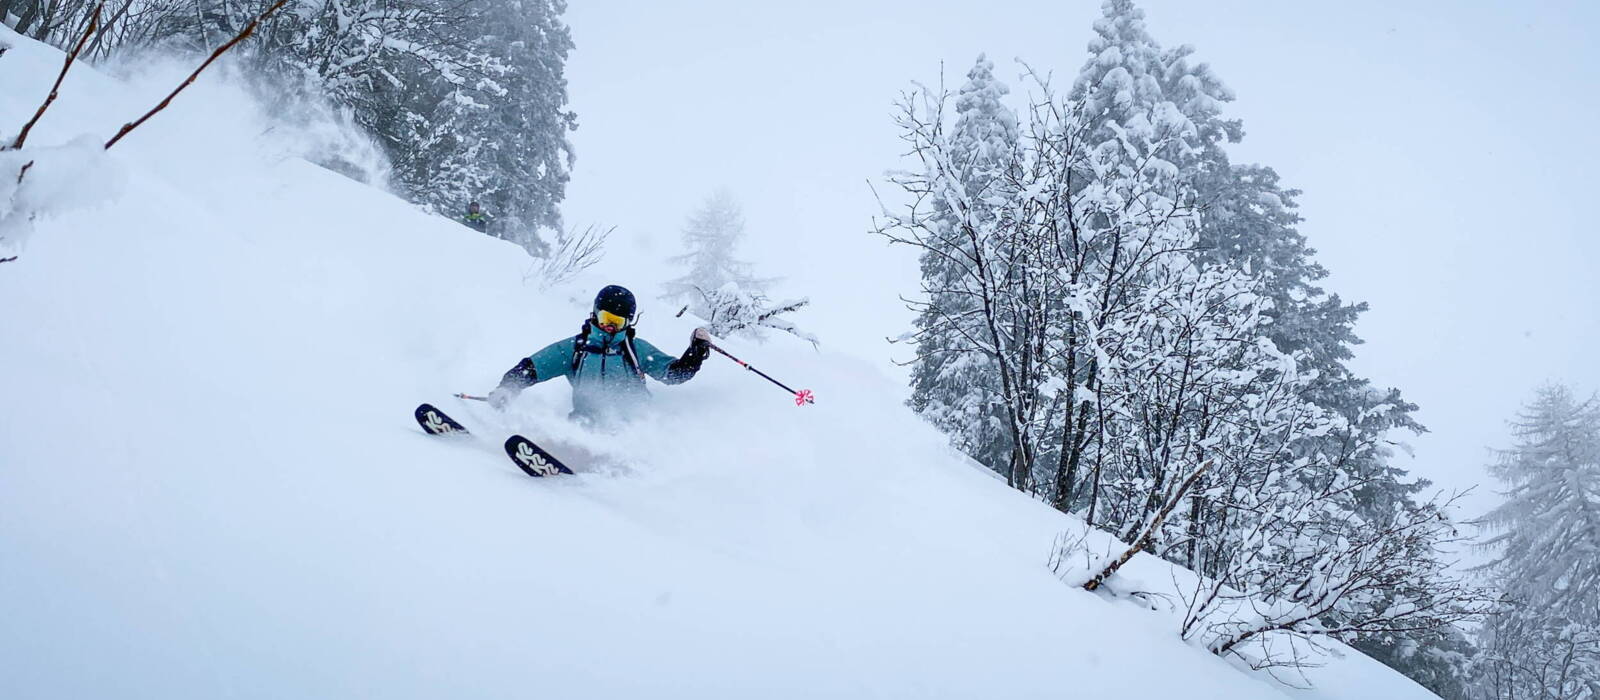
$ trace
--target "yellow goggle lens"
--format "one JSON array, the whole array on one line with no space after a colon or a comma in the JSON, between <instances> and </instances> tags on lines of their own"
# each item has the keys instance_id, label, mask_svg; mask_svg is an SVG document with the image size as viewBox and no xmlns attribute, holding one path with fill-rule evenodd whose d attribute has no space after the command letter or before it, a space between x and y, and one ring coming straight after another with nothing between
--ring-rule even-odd
<instances>
[{"instance_id":1,"label":"yellow goggle lens","mask_svg":"<svg viewBox=\"0 0 1600 700\"><path fill-rule=\"evenodd\" d=\"M604 326L610 326L619 329L623 328L627 326L627 319L623 317L604 310L599 310L596 314L596 319L599 325Z\"/></svg>"}]
</instances>

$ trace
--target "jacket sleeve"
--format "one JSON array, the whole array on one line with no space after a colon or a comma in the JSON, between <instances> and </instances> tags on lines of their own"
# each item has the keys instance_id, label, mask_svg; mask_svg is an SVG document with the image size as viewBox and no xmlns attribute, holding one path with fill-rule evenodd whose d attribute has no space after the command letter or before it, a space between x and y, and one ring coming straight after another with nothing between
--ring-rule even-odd
<instances>
[{"instance_id":1,"label":"jacket sleeve","mask_svg":"<svg viewBox=\"0 0 1600 700\"><path fill-rule=\"evenodd\" d=\"M708 345L694 341L681 357L676 358L661 351L649 343L640 339L635 339L634 343L640 367L646 374L666 384L680 384L694 377L709 353Z\"/></svg>"},{"instance_id":2,"label":"jacket sleeve","mask_svg":"<svg viewBox=\"0 0 1600 700\"><path fill-rule=\"evenodd\" d=\"M561 376L565 376L570 372L576 337L556 341L521 361L503 375L500 387L520 390L534 384Z\"/></svg>"}]
</instances>

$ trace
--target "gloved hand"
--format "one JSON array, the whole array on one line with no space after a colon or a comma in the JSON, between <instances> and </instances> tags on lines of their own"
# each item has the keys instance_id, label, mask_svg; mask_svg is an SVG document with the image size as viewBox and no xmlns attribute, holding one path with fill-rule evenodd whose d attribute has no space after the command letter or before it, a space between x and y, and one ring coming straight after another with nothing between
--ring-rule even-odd
<instances>
[{"instance_id":1,"label":"gloved hand","mask_svg":"<svg viewBox=\"0 0 1600 700\"><path fill-rule=\"evenodd\" d=\"M711 336L706 328L697 328L692 332L690 345L683 355L669 364L667 376L663 381L668 384L677 384L691 379L699 370L711 351Z\"/></svg>"},{"instance_id":2,"label":"gloved hand","mask_svg":"<svg viewBox=\"0 0 1600 700\"><path fill-rule=\"evenodd\" d=\"M519 392L509 387L501 386L490 392L487 398L490 405L497 410L504 410Z\"/></svg>"}]
</instances>

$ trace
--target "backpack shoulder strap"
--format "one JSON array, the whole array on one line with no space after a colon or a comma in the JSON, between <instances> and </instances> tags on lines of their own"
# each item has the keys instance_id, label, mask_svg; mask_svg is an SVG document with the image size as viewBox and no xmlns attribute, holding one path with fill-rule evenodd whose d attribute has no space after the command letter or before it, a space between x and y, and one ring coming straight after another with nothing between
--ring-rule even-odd
<instances>
[{"instance_id":1,"label":"backpack shoulder strap","mask_svg":"<svg viewBox=\"0 0 1600 700\"><path fill-rule=\"evenodd\" d=\"M586 319L583 324L578 335L574 338L574 344L573 355L571 363L571 372L575 375L581 367L585 354L585 347L590 329L590 322Z\"/></svg>"},{"instance_id":2,"label":"backpack shoulder strap","mask_svg":"<svg viewBox=\"0 0 1600 700\"><path fill-rule=\"evenodd\" d=\"M625 361L631 372L643 381L644 373L637 358L637 352L634 344L634 340L636 331L634 327L630 325L626 330L623 348Z\"/></svg>"}]
</instances>

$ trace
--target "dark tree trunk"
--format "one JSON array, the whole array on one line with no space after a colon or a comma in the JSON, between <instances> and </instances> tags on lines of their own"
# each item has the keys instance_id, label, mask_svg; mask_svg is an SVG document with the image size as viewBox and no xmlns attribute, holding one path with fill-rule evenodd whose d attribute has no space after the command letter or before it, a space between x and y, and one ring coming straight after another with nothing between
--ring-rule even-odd
<instances>
[{"instance_id":1,"label":"dark tree trunk","mask_svg":"<svg viewBox=\"0 0 1600 700\"><path fill-rule=\"evenodd\" d=\"M26 36L28 31L39 17L41 12L41 0L17 0L17 6L19 19L13 28L18 34Z\"/></svg>"}]
</instances>

